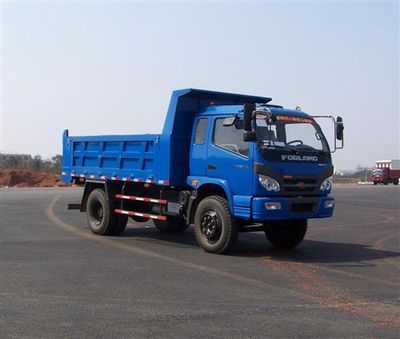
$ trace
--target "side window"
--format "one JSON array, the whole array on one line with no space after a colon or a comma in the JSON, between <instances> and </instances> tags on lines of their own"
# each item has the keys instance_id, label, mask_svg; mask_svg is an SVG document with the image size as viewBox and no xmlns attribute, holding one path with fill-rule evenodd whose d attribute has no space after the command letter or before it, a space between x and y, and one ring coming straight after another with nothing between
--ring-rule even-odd
<instances>
[{"instance_id":1,"label":"side window","mask_svg":"<svg viewBox=\"0 0 400 339\"><path fill-rule=\"evenodd\" d=\"M249 146L248 142L243 142L243 128L241 122L236 123L231 126L223 126L223 122L226 118L220 118L215 120L215 125L213 139L214 144L220 147L247 157L249 156Z\"/></svg>"},{"instance_id":2,"label":"side window","mask_svg":"<svg viewBox=\"0 0 400 339\"><path fill-rule=\"evenodd\" d=\"M206 131L207 127L207 120L206 118L202 118L198 120L195 133L195 138L194 143L197 144L204 144L205 140Z\"/></svg>"}]
</instances>

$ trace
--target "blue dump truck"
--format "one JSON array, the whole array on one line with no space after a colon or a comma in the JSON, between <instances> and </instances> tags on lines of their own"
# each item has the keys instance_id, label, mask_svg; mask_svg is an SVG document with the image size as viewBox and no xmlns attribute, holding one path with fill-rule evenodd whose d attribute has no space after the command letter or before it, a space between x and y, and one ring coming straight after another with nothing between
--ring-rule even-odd
<instances>
[{"instance_id":1,"label":"blue dump truck","mask_svg":"<svg viewBox=\"0 0 400 339\"><path fill-rule=\"evenodd\" d=\"M99 235L118 235L124 231L129 217L138 222L145 222L151 219L159 230L165 232L180 232L193 224L197 241L206 252L225 253L232 249L239 232L263 230L271 244L280 248L293 248L302 241L306 233L308 219L330 217L334 208L334 199L330 195L333 169L330 148L322 131L314 118L327 117L333 120L335 136L334 151L343 147L343 121L339 116L336 121L332 116L311 116L298 109L292 110L270 104L271 98L194 89L185 89L173 91L162 134L94 136L69 136L67 129L63 135L63 152L62 181L85 185L80 203L69 204L69 208L86 212L87 223L92 232Z\"/></svg>"}]
</instances>

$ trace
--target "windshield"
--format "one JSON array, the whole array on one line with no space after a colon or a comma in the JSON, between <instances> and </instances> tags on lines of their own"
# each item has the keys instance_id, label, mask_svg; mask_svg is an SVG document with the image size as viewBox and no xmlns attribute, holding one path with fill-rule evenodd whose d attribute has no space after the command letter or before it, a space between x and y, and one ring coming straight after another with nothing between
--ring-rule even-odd
<instances>
[{"instance_id":1,"label":"windshield","mask_svg":"<svg viewBox=\"0 0 400 339\"><path fill-rule=\"evenodd\" d=\"M382 174L383 172L383 170L381 169L374 169L373 172L373 174Z\"/></svg>"},{"instance_id":2,"label":"windshield","mask_svg":"<svg viewBox=\"0 0 400 339\"><path fill-rule=\"evenodd\" d=\"M331 159L329 147L319 125L311 118L280 114L276 115L261 113L256 113L256 133L257 143L261 154L266 161L289 161L306 162L329 163Z\"/></svg>"},{"instance_id":3,"label":"windshield","mask_svg":"<svg viewBox=\"0 0 400 339\"><path fill-rule=\"evenodd\" d=\"M276 150L281 149L290 150L299 153L307 152L316 153L329 153L329 148L327 143L318 124L313 119L284 115L279 115L275 116L274 122L267 124L264 114L257 114L256 125L256 129L257 141L261 149Z\"/></svg>"}]
</instances>

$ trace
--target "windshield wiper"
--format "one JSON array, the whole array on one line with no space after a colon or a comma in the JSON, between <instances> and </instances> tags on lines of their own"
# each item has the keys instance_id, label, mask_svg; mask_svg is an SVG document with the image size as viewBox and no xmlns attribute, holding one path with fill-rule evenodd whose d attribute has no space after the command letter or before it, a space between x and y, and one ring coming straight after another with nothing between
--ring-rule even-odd
<instances>
[{"instance_id":1,"label":"windshield wiper","mask_svg":"<svg viewBox=\"0 0 400 339\"><path fill-rule=\"evenodd\" d=\"M295 154L299 154L299 151L296 149L292 147L285 146L272 144L273 145L269 145L261 144L265 147L263 147L264 150L269 149L277 149L286 150L291 152Z\"/></svg>"},{"instance_id":2,"label":"windshield wiper","mask_svg":"<svg viewBox=\"0 0 400 339\"><path fill-rule=\"evenodd\" d=\"M320 151L314 148L308 147L303 147L297 146L296 149L300 151L314 151L312 152L316 151Z\"/></svg>"}]
</instances>

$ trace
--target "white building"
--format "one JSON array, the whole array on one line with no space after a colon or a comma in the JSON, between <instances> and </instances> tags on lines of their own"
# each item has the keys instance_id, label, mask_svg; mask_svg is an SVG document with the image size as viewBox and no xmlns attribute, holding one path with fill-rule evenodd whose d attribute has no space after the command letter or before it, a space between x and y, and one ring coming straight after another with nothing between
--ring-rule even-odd
<instances>
[{"instance_id":1,"label":"white building","mask_svg":"<svg viewBox=\"0 0 400 339\"><path fill-rule=\"evenodd\" d=\"M389 168L393 170L399 170L400 168L400 160L398 159L394 159L390 160L377 160L376 163L376 168Z\"/></svg>"}]
</instances>

